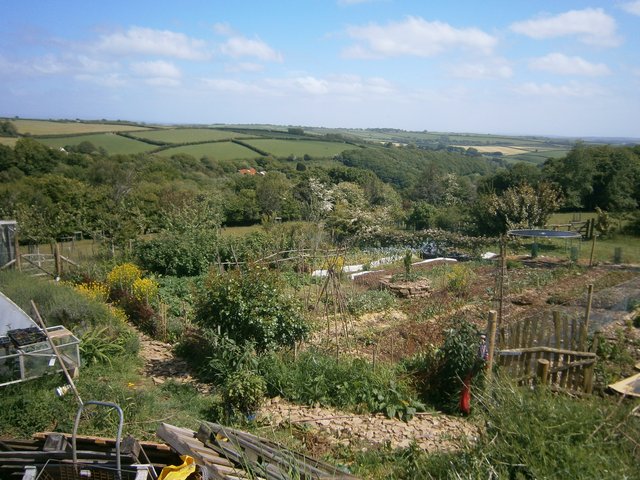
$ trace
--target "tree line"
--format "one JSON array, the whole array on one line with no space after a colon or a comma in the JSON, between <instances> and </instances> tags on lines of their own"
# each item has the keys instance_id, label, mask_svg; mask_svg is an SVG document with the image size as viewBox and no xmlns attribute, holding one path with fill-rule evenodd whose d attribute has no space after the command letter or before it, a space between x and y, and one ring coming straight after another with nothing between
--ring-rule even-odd
<instances>
[{"instance_id":1,"label":"tree line","mask_svg":"<svg viewBox=\"0 0 640 480\"><path fill-rule=\"evenodd\" d=\"M554 210L602 210L613 212L635 212L640 201L640 146L622 147L577 143L565 157L547 160L541 167L526 163L506 164L504 160L470 156L444 150L436 151L410 147L359 146L333 158L310 158L298 159L257 156L252 160L224 160L180 154L169 157L155 154L110 155L87 142L60 150L46 147L32 138L20 138L13 148L0 144L0 217L18 219L25 239L48 241L81 231L88 235L102 235L119 244L143 234L166 230L181 209L189 209L194 219L206 216L218 226L249 225L261 222L299 220L323 224L336 241L348 241L361 235L388 229L406 228L413 229L438 228L471 235L495 235L509 228L542 226ZM241 175L239 169L253 167L265 175Z\"/></svg>"}]
</instances>

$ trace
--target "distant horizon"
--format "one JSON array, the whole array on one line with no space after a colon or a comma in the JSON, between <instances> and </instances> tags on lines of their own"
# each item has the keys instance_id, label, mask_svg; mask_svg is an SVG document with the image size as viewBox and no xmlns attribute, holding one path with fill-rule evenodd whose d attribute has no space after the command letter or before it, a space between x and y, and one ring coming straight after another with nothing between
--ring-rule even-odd
<instances>
[{"instance_id":1,"label":"distant horizon","mask_svg":"<svg viewBox=\"0 0 640 480\"><path fill-rule=\"evenodd\" d=\"M449 131L424 129L420 130L410 130L392 126L364 127L346 127L293 124L280 124L271 122L261 123L240 123L206 122L202 123L194 122L176 122L137 120L122 118L87 118L78 117L68 118L56 116L48 117L25 117L18 115L0 115L0 119L12 120L16 119L23 120L43 121L72 122L78 121L88 123L94 122L99 123L125 123L181 127L188 126L204 127L221 126L270 126L288 128L302 128L336 130L398 130L410 133L422 133L443 134L500 136L513 137L534 137L581 140L595 139L620 141L630 141L640 143L640 137L600 135L566 135L531 133L480 132L464 131L453 130Z\"/></svg>"}]
</instances>

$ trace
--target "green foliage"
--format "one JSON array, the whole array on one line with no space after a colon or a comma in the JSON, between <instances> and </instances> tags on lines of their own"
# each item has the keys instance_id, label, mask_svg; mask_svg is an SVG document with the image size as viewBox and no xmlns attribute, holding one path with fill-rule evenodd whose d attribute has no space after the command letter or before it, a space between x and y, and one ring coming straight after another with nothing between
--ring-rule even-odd
<instances>
[{"instance_id":1,"label":"green foliage","mask_svg":"<svg viewBox=\"0 0 640 480\"><path fill-rule=\"evenodd\" d=\"M469 295L470 291L470 287L475 277L473 270L468 266L464 264L456 264L445 274L446 290L453 294L460 297L465 297Z\"/></svg>"},{"instance_id":2,"label":"green foliage","mask_svg":"<svg viewBox=\"0 0 640 480\"><path fill-rule=\"evenodd\" d=\"M640 435L640 423L633 413L634 403L614 403L598 397L579 399L556 395L543 389L532 390L515 387L502 379L492 386L491 391L476 396L478 407L477 412L486 427L476 442L462 445L460 451L432 454L414 446L401 450L359 454L352 461L361 468L354 473L366 478L375 470L386 467L384 475L371 478L408 479L501 479L568 478L584 480L596 478L608 479L637 478L638 453L636 440Z\"/></svg>"},{"instance_id":3,"label":"green foliage","mask_svg":"<svg viewBox=\"0 0 640 480\"><path fill-rule=\"evenodd\" d=\"M611 234L613 227L610 216L607 212L603 210L596 206L596 215L597 213L596 221L594 226L597 231L601 236L606 238Z\"/></svg>"},{"instance_id":4,"label":"green foliage","mask_svg":"<svg viewBox=\"0 0 640 480\"><path fill-rule=\"evenodd\" d=\"M527 184L523 184L509 188L499 195L494 193L489 195L483 204L488 210L476 220L480 223L485 222L486 217L499 219L501 230L490 233L504 233L508 230L522 228L531 228L544 226L551 214L561 206L560 192L551 184L547 182L540 182L534 187Z\"/></svg>"},{"instance_id":5,"label":"green foliage","mask_svg":"<svg viewBox=\"0 0 640 480\"><path fill-rule=\"evenodd\" d=\"M396 304L397 300L395 296L387 290L369 290L361 293L356 293L348 297L346 306L350 314L355 315L361 315L366 313L370 313L384 311L391 308Z\"/></svg>"},{"instance_id":6,"label":"green foliage","mask_svg":"<svg viewBox=\"0 0 640 480\"><path fill-rule=\"evenodd\" d=\"M213 329L219 328L222 333L238 343L253 342L260 351L280 345L291 345L305 337L308 327L302 315L300 305L296 298L286 293L282 282L276 273L260 267L251 267L245 271L235 270L220 275L213 273L208 277L198 299L196 313L196 321L202 328Z\"/></svg>"},{"instance_id":7,"label":"green foliage","mask_svg":"<svg viewBox=\"0 0 640 480\"><path fill-rule=\"evenodd\" d=\"M474 380L475 384L480 380L477 375L484 362L478 358L479 334L477 327L465 320L453 320L451 328L447 330L444 345L440 348L407 362L405 366L412 374L416 380L425 398L438 408L451 412L457 412L460 393L464 379L476 376Z\"/></svg>"},{"instance_id":8,"label":"green foliage","mask_svg":"<svg viewBox=\"0 0 640 480\"><path fill-rule=\"evenodd\" d=\"M395 417L408 420L418 411L422 411L425 407L416 397L405 381L399 380L393 368L381 364L374 370L369 363L361 359L345 357L337 358L312 350L301 353L296 360L284 352L267 354L260 359L260 371L265 378L269 395L274 396L278 395L295 402L300 402L310 405L316 404L384 413L391 418Z\"/></svg>"},{"instance_id":9,"label":"green foliage","mask_svg":"<svg viewBox=\"0 0 640 480\"><path fill-rule=\"evenodd\" d=\"M432 228L434 227L435 220L438 210L436 207L424 201L415 203L407 219L407 225L417 230L422 230Z\"/></svg>"},{"instance_id":10,"label":"green foliage","mask_svg":"<svg viewBox=\"0 0 640 480\"><path fill-rule=\"evenodd\" d=\"M113 357L124 354L126 348L120 343L116 343L108 334L107 327L89 329L83 334L80 345L81 358L84 365L90 365L96 363L107 363L111 365Z\"/></svg>"},{"instance_id":11,"label":"green foliage","mask_svg":"<svg viewBox=\"0 0 640 480\"><path fill-rule=\"evenodd\" d=\"M112 310L104 303L79 293L70 285L59 283L55 283L25 275L12 271L1 271L0 276L0 290L11 299L26 312L31 312L31 299L35 303L41 315L48 325L63 325L72 330L90 326L109 325L116 330L124 328L123 324L114 314Z\"/></svg>"},{"instance_id":12,"label":"green foliage","mask_svg":"<svg viewBox=\"0 0 640 480\"><path fill-rule=\"evenodd\" d=\"M256 373L247 369L241 369L235 371L228 376L222 387L222 396L226 407L233 412L238 412L244 414L250 414L256 412L263 400L266 390L266 384L264 379Z\"/></svg>"},{"instance_id":13,"label":"green foliage","mask_svg":"<svg viewBox=\"0 0 640 480\"><path fill-rule=\"evenodd\" d=\"M544 176L560 186L565 197L564 207L572 209L586 209L592 211L597 207L610 211L628 211L637 208L640 197L640 192L637 187L640 176L640 158L637 149L607 145L591 146L578 142L565 158L551 159L545 163L543 168Z\"/></svg>"},{"instance_id":14,"label":"green foliage","mask_svg":"<svg viewBox=\"0 0 640 480\"><path fill-rule=\"evenodd\" d=\"M0 136L3 136L14 137L18 135L18 131L15 125L11 122L7 120L2 120L4 121L0 121Z\"/></svg>"},{"instance_id":15,"label":"green foliage","mask_svg":"<svg viewBox=\"0 0 640 480\"><path fill-rule=\"evenodd\" d=\"M195 276L207 272L209 268L218 258L218 241L215 232L207 231L190 231L181 234L163 233L152 239L135 243L134 253L139 263L145 266L150 271L164 275L185 276Z\"/></svg>"},{"instance_id":16,"label":"green foliage","mask_svg":"<svg viewBox=\"0 0 640 480\"><path fill-rule=\"evenodd\" d=\"M239 344L225 336L219 336L213 332L207 330L202 333L207 347L207 351L203 353L200 363L199 371L202 378L217 385L222 385L226 383L228 378L235 372L242 370L257 371L258 361L254 347L251 343Z\"/></svg>"}]
</instances>

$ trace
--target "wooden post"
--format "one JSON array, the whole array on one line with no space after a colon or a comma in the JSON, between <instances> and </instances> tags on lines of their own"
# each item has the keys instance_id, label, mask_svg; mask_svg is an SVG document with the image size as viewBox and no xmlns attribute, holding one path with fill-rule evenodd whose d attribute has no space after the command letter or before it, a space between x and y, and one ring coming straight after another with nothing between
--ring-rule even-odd
<instances>
[{"instance_id":1,"label":"wooden post","mask_svg":"<svg viewBox=\"0 0 640 480\"><path fill-rule=\"evenodd\" d=\"M15 265L17 270L21 272L21 258L20 254L19 247L18 233L17 224L14 230L14 245L15 261L16 261Z\"/></svg>"},{"instance_id":2,"label":"wooden post","mask_svg":"<svg viewBox=\"0 0 640 480\"><path fill-rule=\"evenodd\" d=\"M489 312L488 323L489 343L488 347L487 370L487 377L491 379L493 370L495 346L497 319L497 313L494 309Z\"/></svg>"},{"instance_id":3,"label":"wooden post","mask_svg":"<svg viewBox=\"0 0 640 480\"><path fill-rule=\"evenodd\" d=\"M60 252L59 244L55 241L54 251L55 269L56 275L56 279L57 279L61 278L62 274L62 262Z\"/></svg>"},{"instance_id":4,"label":"wooden post","mask_svg":"<svg viewBox=\"0 0 640 480\"><path fill-rule=\"evenodd\" d=\"M592 235L592 242L590 256L589 263L589 267L592 267L593 265L594 254L596 241L596 237L595 233L593 234Z\"/></svg>"},{"instance_id":5,"label":"wooden post","mask_svg":"<svg viewBox=\"0 0 640 480\"><path fill-rule=\"evenodd\" d=\"M590 317L593 295L593 283L588 285L587 299L587 303L585 313L585 315L582 326L580 330L580 338L579 347L581 351L586 351L586 343Z\"/></svg>"},{"instance_id":6,"label":"wooden post","mask_svg":"<svg viewBox=\"0 0 640 480\"><path fill-rule=\"evenodd\" d=\"M555 349L562 349L563 344L562 329L562 323L561 319L560 312L556 310L552 311L553 317L554 330L555 340ZM552 357L553 361L552 364L553 368L557 367L559 362L559 355L555 353ZM557 383L558 373L556 372L552 374L552 383Z\"/></svg>"},{"instance_id":7,"label":"wooden post","mask_svg":"<svg viewBox=\"0 0 640 480\"><path fill-rule=\"evenodd\" d=\"M583 391L588 394L591 394L593 390L593 376L595 363L595 359L593 363L585 367L584 370Z\"/></svg>"},{"instance_id":8,"label":"wooden post","mask_svg":"<svg viewBox=\"0 0 640 480\"><path fill-rule=\"evenodd\" d=\"M537 362L537 376L538 380L541 385L547 385L548 383L549 364L549 360L540 358Z\"/></svg>"},{"instance_id":9,"label":"wooden post","mask_svg":"<svg viewBox=\"0 0 640 480\"><path fill-rule=\"evenodd\" d=\"M507 253L506 244L506 240L505 236L502 236L500 242L500 273L498 299L498 318L497 316L498 325L503 325L504 305L504 285L507 269L507 261L506 257Z\"/></svg>"},{"instance_id":10,"label":"wooden post","mask_svg":"<svg viewBox=\"0 0 640 480\"><path fill-rule=\"evenodd\" d=\"M590 351L597 354L597 351L602 333L602 331L601 330L597 330L594 334L593 340Z\"/></svg>"}]
</instances>

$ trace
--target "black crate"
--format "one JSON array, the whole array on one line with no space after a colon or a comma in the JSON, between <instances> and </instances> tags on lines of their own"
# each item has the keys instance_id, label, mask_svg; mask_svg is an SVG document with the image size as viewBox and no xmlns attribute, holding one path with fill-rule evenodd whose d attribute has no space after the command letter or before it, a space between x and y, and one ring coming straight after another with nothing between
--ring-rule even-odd
<instances>
[{"instance_id":1,"label":"black crate","mask_svg":"<svg viewBox=\"0 0 640 480\"><path fill-rule=\"evenodd\" d=\"M46 341L46 336L44 332L40 329L36 327L29 327L31 328L19 329L11 330L7 332L7 335L11 340L15 346L19 348L23 346Z\"/></svg>"}]
</instances>

